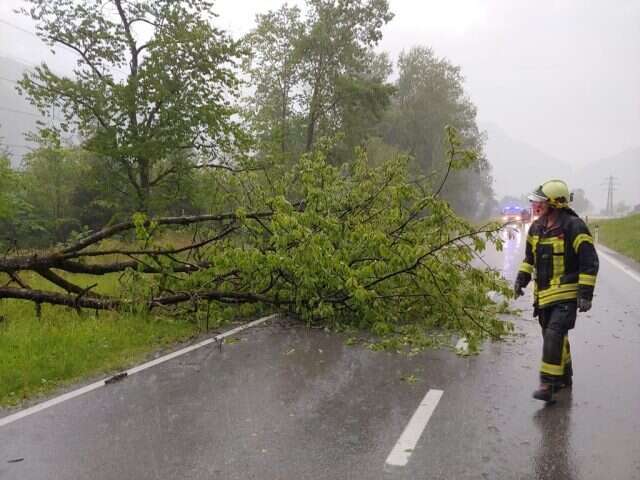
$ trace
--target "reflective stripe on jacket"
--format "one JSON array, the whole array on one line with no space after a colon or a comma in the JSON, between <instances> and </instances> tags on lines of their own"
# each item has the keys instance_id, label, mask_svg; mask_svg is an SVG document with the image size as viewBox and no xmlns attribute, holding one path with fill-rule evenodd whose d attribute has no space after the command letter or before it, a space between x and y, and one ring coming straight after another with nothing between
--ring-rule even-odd
<instances>
[{"instance_id":1,"label":"reflective stripe on jacket","mask_svg":"<svg viewBox=\"0 0 640 480\"><path fill-rule=\"evenodd\" d=\"M599 265L598 259L591 235L585 223L570 208L560 209L557 225L547 231L542 218L532 224L528 233L524 260L519 269L518 277L521 284L525 287L534 277L534 305L541 308L565 301L581 298L592 299Z\"/></svg>"}]
</instances>

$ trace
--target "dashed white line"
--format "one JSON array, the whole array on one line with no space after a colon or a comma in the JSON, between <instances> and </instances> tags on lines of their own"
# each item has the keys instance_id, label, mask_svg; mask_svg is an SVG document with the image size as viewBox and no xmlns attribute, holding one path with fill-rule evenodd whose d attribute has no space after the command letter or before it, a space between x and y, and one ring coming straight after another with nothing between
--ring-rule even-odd
<instances>
[{"instance_id":1,"label":"dashed white line","mask_svg":"<svg viewBox=\"0 0 640 480\"><path fill-rule=\"evenodd\" d=\"M386 465L397 466L406 466L413 451L427 424L439 402L443 394L442 390L433 390L429 390L415 412L386 460Z\"/></svg>"},{"instance_id":2,"label":"dashed white line","mask_svg":"<svg viewBox=\"0 0 640 480\"><path fill-rule=\"evenodd\" d=\"M277 313L248 323L235 328L216 336L179 350L132 368L122 373L129 376L175 358L231 336L242 331L263 323L276 317ZM26 417L42 411L63 402L80 396L104 386L108 378L106 378L41 403L2 418L0 418L0 427L4 426Z\"/></svg>"}]
</instances>

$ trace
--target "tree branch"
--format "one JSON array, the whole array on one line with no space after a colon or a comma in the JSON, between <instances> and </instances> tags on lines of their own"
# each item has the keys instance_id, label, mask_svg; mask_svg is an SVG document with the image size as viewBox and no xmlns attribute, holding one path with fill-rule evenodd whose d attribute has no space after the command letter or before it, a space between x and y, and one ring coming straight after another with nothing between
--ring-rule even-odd
<instances>
[{"instance_id":1,"label":"tree branch","mask_svg":"<svg viewBox=\"0 0 640 480\"><path fill-rule=\"evenodd\" d=\"M452 132L451 127L447 126L446 129L449 144L448 155L448 164L446 173L439 187L435 193L433 197L438 197L444 186L446 182L451 171L456 152L455 145L455 137Z\"/></svg>"},{"instance_id":2,"label":"tree branch","mask_svg":"<svg viewBox=\"0 0 640 480\"><path fill-rule=\"evenodd\" d=\"M234 173L240 173L247 172L260 171L264 170L264 167L256 167L240 168L236 168L221 164L205 163L207 164L197 164L190 167L193 169L202 169L207 168L225 170Z\"/></svg>"},{"instance_id":3,"label":"tree branch","mask_svg":"<svg viewBox=\"0 0 640 480\"><path fill-rule=\"evenodd\" d=\"M440 250L463 239L475 236L484 233L493 233L501 229L501 226L493 230L481 230L472 232L458 236L433 248L419 257L410 265L404 268L385 275L366 285L365 288L369 288L390 278L407 273L415 269L422 264L422 261L426 258L434 254Z\"/></svg>"},{"instance_id":4,"label":"tree branch","mask_svg":"<svg viewBox=\"0 0 640 480\"><path fill-rule=\"evenodd\" d=\"M90 265L66 260L56 264L56 268L71 273L97 275L106 275L112 273L124 272L128 269L132 269L136 270L140 268L141 263L137 260L128 261L105 264L94 264ZM190 273L202 269L206 269L212 265L208 262L198 262L197 264L181 265L172 267L173 272L178 273ZM159 274L163 271L159 268L144 266L139 271L148 274Z\"/></svg>"},{"instance_id":5,"label":"tree branch","mask_svg":"<svg viewBox=\"0 0 640 480\"><path fill-rule=\"evenodd\" d=\"M135 228L134 222L124 222L110 227L105 228L66 248L61 251L62 255L80 251L87 247L100 241L118 234ZM236 213L227 213L227 214L168 217L159 218L152 220L159 225L182 225L184 226L204 222L219 222L227 220L238 220ZM262 218L268 218L272 216L273 212L255 212L245 215L245 218L253 219ZM148 220L145 225L150 225L151 220ZM3 265L0 261L0 271Z\"/></svg>"},{"instance_id":6,"label":"tree branch","mask_svg":"<svg viewBox=\"0 0 640 480\"><path fill-rule=\"evenodd\" d=\"M32 301L38 303L42 303L79 308L77 307L104 310L113 310L117 308L122 304L119 300L107 297L98 298L66 294L29 289L29 290L6 287L0 287L0 298L8 298Z\"/></svg>"},{"instance_id":7,"label":"tree branch","mask_svg":"<svg viewBox=\"0 0 640 480\"><path fill-rule=\"evenodd\" d=\"M193 244L182 247L170 249L156 250L121 250L117 249L111 250L85 252L71 253L65 258L93 257L111 255L149 255L153 256L170 255L175 255L187 251L200 248L216 241L220 240L239 228L234 226L226 229L218 235Z\"/></svg>"},{"instance_id":8,"label":"tree branch","mask_svg":"<svg viewBox=\"0 0 640 480\"><path fill-rule=\"evenodd\" d=\"M31 287L25 282L24 282L16 272L8 271L10 272L7 272L12 281L19 285L22 288L26 289L30 289Z\"/></svg>"},{"instance_id":9,"label":"tree branch","mask_svg":"<svg viewBox=\"0 0 640 480\"><path fill-rule=\"evenodd\" d=\"M153 180L150 181L149 184L152 188L153 187L155 186L165 178L170 175L174 173L177 171L175 166L172 166L160 174Z\"/></svg>"},{"instance_id":10,"label":"tree branch","mask_svg":"<svg viewBox=\"0 0 640 480\"><path fill-rule=\"evenodd\" d=\"M35 271L45 279L71 293L75 293L79 295L84 295L87 293L87 289L85 289L70 282L55 273L49 269L41 269ZM94 296L99 297L97 294L93 294Z\"/></svg>"},{"instance_id":11,"label":"tree branch","mask_svg":"<svg viewBox=\"0 0 640 480\"><path fill-rule=\"evenodd\" d=\"M102 81L113 87L114 86L114 82L102 72L98 69L96 65L88 58L87 54L87 50L82 50L77 46L62 39L58 37L51 37L52 41L59 43L73 50L79 54L91 69L100 79Z\"/></svg>"}]
</instances>

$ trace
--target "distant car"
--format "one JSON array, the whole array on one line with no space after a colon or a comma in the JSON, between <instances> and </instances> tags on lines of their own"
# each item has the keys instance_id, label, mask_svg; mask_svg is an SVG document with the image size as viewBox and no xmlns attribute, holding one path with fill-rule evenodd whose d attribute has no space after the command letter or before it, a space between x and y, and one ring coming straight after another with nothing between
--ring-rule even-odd
<instances>
[{"instance_id":1,"label":"distant car","mask_svg":"<svg viewBox=\"0 0 640 480\"><path fill-rule=\"evenodd\" d=\"M504 223L526 223L530 222L531 218L531 212L527 209L525 209L519 206L507 206L502 209L502 219Z\"/></svg>"}]
</instances>

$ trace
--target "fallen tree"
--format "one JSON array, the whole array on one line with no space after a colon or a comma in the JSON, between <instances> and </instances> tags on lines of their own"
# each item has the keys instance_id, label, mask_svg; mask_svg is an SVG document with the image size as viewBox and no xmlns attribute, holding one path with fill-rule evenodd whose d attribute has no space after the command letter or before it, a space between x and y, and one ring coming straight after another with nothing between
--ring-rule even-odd
<instances>
[{"instance_id":1,"label":"fallen tree","mask_svg":"<svg viewBox=\"0 0 640 480\"><path fill-rule=\"evenodd\" d=\"M0 297L27 300L82 309L164 309L186 303L196 309L205 303L228 304L253 303L294 314L305 321L369 329L378 334L398 333L416 325L456 330L472 339L487 336L499 336L510 328L496 317L496 306L488 297L488 291L509 291L497 272L473 266L474 257L490 242L500 245L497 224L478 228L456 215L438 193L442 187L409 180L406 159L397 159L371 169L363 151L353 164L339 168L327 164L322 149L303 157L295 169L242 173L230 174L239 188L234 211L228 213L151 219L139 213L129 222L114 225L43 253L0 257L0 272L7 274L7 283L0 287ZM73 282L74 273L97 276L119 273L125 286L118 297L93 292L98 281L86 287ZM460 149L454 136L450 135L449 168L465 167L471 154ZM175 247L162 240L164 232L178 228L190 228L191 241ZM57 287L55 292L32 289L21 274L38 275ZM103 247L103 242L135 232L135 241L118 248Z\"/></svg>"}]
</instances>

